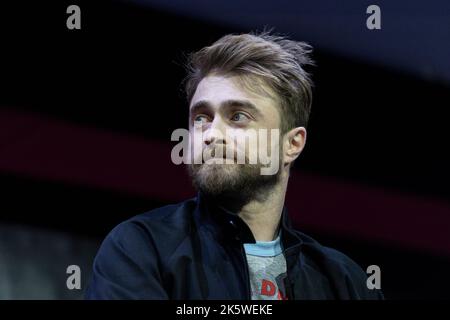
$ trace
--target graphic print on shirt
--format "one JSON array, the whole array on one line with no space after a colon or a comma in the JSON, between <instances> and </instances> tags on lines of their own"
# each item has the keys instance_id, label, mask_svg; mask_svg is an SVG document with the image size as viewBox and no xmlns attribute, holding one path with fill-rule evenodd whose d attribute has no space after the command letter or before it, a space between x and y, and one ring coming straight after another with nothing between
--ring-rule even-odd
<instances>
[{"instance_id":1,"label":"graphic print on shirt","mask_svg":"<svg viewBox=\"0 0 450 320\"><path fill-rule=\"evenodd\" d=\"M250 278L252 293L252 300L286 300L286 292L284 286L283 280L286 276L286 263L283 254L280 254L274 257L264 257L249 255L247 255L247 259L249 267Z\"/></svg>"},{"instance_id":2,"label":"graphic print on shirt","mask_svg":"<svg viewBox=\"0 0 450 320\"><path fill-rule=\"evenodd\" d=\"M287 300L286 290L285 289L283 280L286 276L286 261L280 243L280 236L276 240L267 242L258 241L253 244L244 244L248 264L252 296L252 300Z\"/></svg>"}]
</instances>

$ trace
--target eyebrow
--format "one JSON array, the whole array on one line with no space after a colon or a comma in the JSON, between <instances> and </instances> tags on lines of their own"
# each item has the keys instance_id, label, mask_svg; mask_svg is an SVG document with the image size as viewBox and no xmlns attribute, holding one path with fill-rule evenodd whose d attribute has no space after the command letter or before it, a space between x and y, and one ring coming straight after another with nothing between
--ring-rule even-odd
<instances>
[{"instance_id":1,"label":"eyebrow","mask_svg":"<svg viewBox=\"0 0 450 320\"><path fill-rule=\"evenodd\" d=\"M256 105L249 101L245 100L238 100L230 99L232 100L227 100L221 103L221 108L239 107L255 113L260 116L262 115L260 110L256 107ZM202 109L206 109L211 108L211 104L208 101L204 100L200 100L195 103L190 109L190 114L194 114L202 110Z\"/></svg>"}]
</instances>

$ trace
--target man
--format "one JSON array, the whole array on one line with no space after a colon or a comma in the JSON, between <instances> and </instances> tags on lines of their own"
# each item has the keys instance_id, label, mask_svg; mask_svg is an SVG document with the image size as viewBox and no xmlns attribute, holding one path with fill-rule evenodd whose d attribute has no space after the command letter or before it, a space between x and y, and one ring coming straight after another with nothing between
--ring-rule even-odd
<instances>
[{"instance_id":1,"label":"man","mask_svg":"<svg viewBox=\"0 0 450 320\"><path fill-rule=\"evenodd\" d=\"M312 63L309 57L311 46L266 32L226 36L190 56L188 66L188 76L185 84L189 108L189 172L198 191L197 197L175 205L165 206L137 216L117 226L105 239L95 259L92 279L86 297L92 299L376 299L382 298L381 291L368 289L366 283L367 276L357 264L340 252L323 246L311 238L292 228L284 203L291 166L305 146L307 125L312 99L310 77L303 67ZM270 161L261 156L269 151ZM256 162L251 160L256 153L259 157ZM201 152L195 152L196 144Z\"/></svg>"}]
</instances>

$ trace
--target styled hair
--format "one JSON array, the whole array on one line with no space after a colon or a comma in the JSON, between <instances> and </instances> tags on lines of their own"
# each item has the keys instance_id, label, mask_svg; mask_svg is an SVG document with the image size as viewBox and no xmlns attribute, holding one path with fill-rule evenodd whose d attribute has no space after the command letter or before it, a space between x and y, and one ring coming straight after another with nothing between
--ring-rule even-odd
<instances>
[{"instance_id":1,"label":"styled hair","mask_svg":"<svg viewBox=\"0 0 450 320\"><path fill-rule=\"evenodd\" d=\"M289 40L284 36L272 34L270 31L254 32L246 34L231 34L224 36L211 45L189 55L186 66L188 74L184 81L187 100L190 102L201 80L210 74L229 75L236 75L248 84L257 80L262 80L276 95L275 99L279 102L281 123L280 130L282 134L298 126L307 126L311 109L312 99L312 88L313 84L309 74L304 69L305 65L315 65L310 56L313 47L304 42ZM257 85L253 85L254 89L259 90Z\"/></svg>"}]
</instances>

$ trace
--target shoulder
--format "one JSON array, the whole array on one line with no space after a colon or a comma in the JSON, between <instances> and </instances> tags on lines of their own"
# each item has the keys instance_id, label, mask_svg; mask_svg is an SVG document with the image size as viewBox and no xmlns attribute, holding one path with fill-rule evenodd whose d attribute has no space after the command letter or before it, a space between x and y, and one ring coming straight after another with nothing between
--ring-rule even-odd
<instances>
[{"instance_id":1,"label":"shoulder","mask_svg":"<svg viewBox=\"0 0 450 320\"><path fill-rule=\"evenodd\" d=\"M175 246L188 236L191 226L191 219L192 213L195 207L195 198L180 203L163 206L137 215L115 226L108 234L103 242L103 246L108 243L120 248L127 252L134 251L138 252L144 248L152 247L152 251L169 252L171 247Z\"/></svg>"},{"instance_id":2,"label":"shoulder","mask_svg":"<svg viewBox=\"0 0 450 320\"><path fill-rule=\"evenodd\" d=\"M195 198L175 204L172 204L161 207L136 215L125 221L119 224L111 231L110 235L115 237L129 235L136 231L147 233L160 233L165 230L169 230L173 233L173 228L177 229L184 228L189 222L192 213L195 207Z\"/></svg>"},{"instance_id":3,"label":"shoulder","mask_svg":"<svg viewBox=\"0 0 450 320\"><path fill-rule=\"evenodd\" d=\"M372 290L368 289L367 284L368 275L361 267L358 263L342 252L330 247L323 245L311 237L303 233L297 231L303 242L304 262L326 274L325 275L333 284L341 296L351 299L355 298L366 299L382 299L383 297L381 290Z\"/></svg>"},{"instance_id":4,"label":"shoulder","mask_svg":"<svg viewBox=\"0 0 450 320\"><path fill-rule=\"evenodd\" d=\"M165 269L163 265L165 258L169 257L175 249L188 236L190 218L195 201L191 199L181 203L162 207L135 216L117 225L106 237L103 241L94 260L92 278L86 294L87 299L112 299L116 298L125 299L145 298L152 299L164 299L168 297L167 292L163 285L164 273Z\"/></svg>"}]
</instances>

